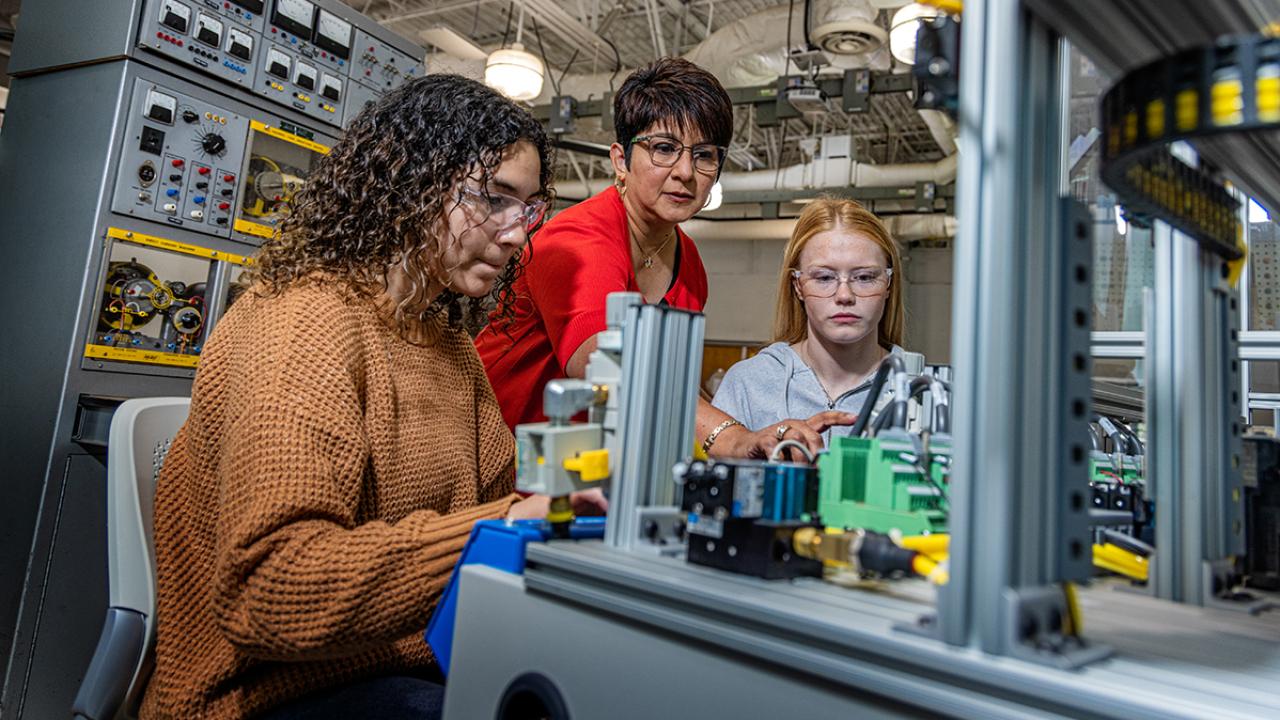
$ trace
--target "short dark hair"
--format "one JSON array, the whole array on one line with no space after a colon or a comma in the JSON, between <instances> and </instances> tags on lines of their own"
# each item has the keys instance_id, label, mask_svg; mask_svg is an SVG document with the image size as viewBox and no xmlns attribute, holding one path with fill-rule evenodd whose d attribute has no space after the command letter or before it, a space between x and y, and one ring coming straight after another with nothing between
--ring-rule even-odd
<instances>
[{"instance_id":1,"label":"short dark hair","mask_svg":"<svg viewBox=\"0 0 1280 720\"><path fill-rule=\"evenodd\" d=\"M733 131L733 112L730 97L716 77L703 68L683 58L668 57L657 60L631 73L615 96L613 105L616 141L623 146L626 162L629 167L632 147L631 142L636 136L655 123L665 121L670 122L684 132L695 130L701 132L706 141L721 146L729 146Z\"/></svg>"}]
</instances>

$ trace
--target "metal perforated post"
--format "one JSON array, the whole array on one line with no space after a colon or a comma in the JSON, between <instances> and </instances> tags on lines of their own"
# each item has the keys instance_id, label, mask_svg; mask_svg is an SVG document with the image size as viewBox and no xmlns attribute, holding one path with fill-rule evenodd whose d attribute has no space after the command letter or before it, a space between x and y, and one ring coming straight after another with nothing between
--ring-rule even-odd
<instances>
[{"instance_id":1,"label":"metal perforated post","mask_svg":"<svg viewBox=\"0 0 1280 720\"><path fill-rule=\"evenodd\" d=\"M674 486L670 479L670 468L687 454L692 436L697 394L696 381L701 364L701 348L706 319L700 314L656 305L633 305L627 308L622 331L622 373L620 384L618 443L620 457L615 466L605 540L609 546L630 549L639 536L639 514L644 508L675 506Z\"/></svg>"},{"instance_id":2,"label":"metal perforated post","mask_svg":"<svg viewBox=\"0 0 1280 720\"><path fill-rule=\"evenodd\" d=\"M1026 12L1017 0L966 3L961 63L972 70L961 81L962 156L958 183L960 228L956 250L953 319L955 381L951 532L951 580L939 598L940 633L949 644L978 646L988 653L1035 656L1034 643L1062 599L1056 583L1089 575L1085 457L1088 414L1088 346L1091 237L1077 237L1083 222L1061 199L1063 170L1063 48L1057 36ZM1078 662L1066 651L1048 654L1048 662Z\"/></svg>"}]
</instances>

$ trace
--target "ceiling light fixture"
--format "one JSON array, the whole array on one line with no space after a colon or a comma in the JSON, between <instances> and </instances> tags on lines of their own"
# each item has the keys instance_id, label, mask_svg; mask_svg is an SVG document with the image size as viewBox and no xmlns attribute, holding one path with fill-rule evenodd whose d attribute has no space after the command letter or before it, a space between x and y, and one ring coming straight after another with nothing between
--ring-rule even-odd
<instances>
[{"instance_id":1,"label":"ceiling light fixture","mask_svg":"<svg viewBox=\"0 0 1280 720\"><path fill-rule=\"evenodd\" d=\"M909 65L914 65L915 61L916 41L920 20L930 19L942 14L939 9L917 3L913 3L903 7L895 12L890 23L889 43L891 52L894 58L900 62Z\"/></svg>"},{"instance_id":2,"label":"ceiling light fixture","mask_svg":"<svg viewBox=\"0 0 1280 720\"><path fill-rule=\"evenodd\" d=\"M485 73L485 84L515 101L531 101L541 94L546 69L541 59L525 50L521 42L524 11L522 6L517 26L516 40L511 47L496 50L487 57Z\"/></svg>"}]
</instances>

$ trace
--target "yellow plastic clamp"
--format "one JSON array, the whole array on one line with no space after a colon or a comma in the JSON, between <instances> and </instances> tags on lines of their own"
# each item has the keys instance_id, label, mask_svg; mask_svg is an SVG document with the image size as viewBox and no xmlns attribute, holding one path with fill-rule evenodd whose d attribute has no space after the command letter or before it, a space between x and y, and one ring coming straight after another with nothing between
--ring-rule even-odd
<instances>
[{"instance_id":1,"label":"yellow plastic clamp","mask_svg":"<svg viewBox=\"0 0 1280 720\"><path fill-rule=\"evenodd\" d=\"M609 478L609 457L607 448L583 452L576 457L564 459L563 465L565 470L578 473L582 482L593 482Z\"/></svg>"}]
</instances>

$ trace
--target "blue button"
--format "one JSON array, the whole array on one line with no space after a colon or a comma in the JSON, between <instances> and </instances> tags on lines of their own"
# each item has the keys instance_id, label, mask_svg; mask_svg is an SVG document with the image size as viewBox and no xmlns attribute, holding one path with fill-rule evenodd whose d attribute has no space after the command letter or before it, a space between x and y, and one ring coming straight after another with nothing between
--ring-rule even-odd
<instances>
[{"instance_id":1,"label":"blue button","mask_svg":"<svg viewBox=\"0 0 1280 720\"><path fill-rule=\"evenodd\" d=\"M173 188L166 190L166 195L169 197L177 197L179 193L179 190Z\"/></svg>"},{"instance_id":2,"label":"blue button","mask_svg":"<svg viewBox=\"0 0 1280 720\"><path fill-rule=\"evenodd\" d=\"M244 13L245 18L249 20L252 20L253 16L252 17L251 13L245 12L247 13Z\"/></svg>"},{"instance_id":3,"label":"blue button","mask_svg":"<svg viewBox=\"0 0 1280 720\"><path fill-rule=\"evenodd\" d=\"M290 38L290 40L291 43L296 44L297 42L297 38L295 37Z\"/></svg>"},{"instance_id":4,"label":"blue button","mask_svg":"<svg viewBox=\"0 0 1280 720\"><path fill-rule=\"evenodd\" d=\"M197 204L202 204L206 201L204 196L197 196L193 198L193 202Z\"/></svg>"},{"instance_id":5,"label":"blue button","mask_svg":"<svg viewBox=\"0 0 1280 720\"><path fill-rule=\"evenodd\" d=\"M343 60L339 59L338 61L338 65L341 66L345 64Z\"/></svg>"}]
</instances>

